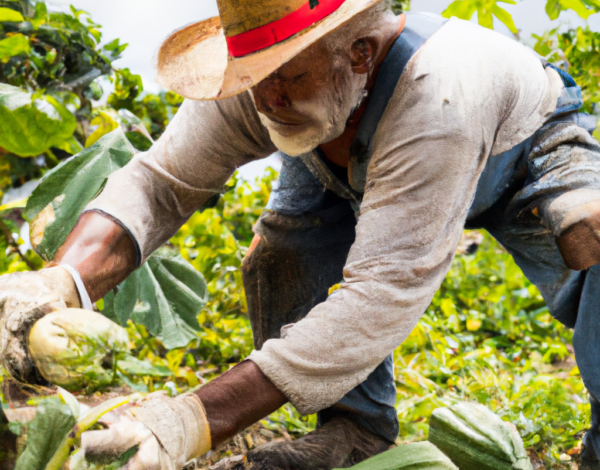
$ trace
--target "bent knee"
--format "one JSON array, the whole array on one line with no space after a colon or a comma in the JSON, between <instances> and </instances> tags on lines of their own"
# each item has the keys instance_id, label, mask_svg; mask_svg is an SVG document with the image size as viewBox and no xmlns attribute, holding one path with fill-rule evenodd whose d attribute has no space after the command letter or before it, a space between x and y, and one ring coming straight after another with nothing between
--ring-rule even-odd
<instances>
[{"instance_id":1,"label":"bent knee","mask_svg":"<svg viewBox=\"0 0 600 470\"><path fill-rule=\"evenodd\" d=\"M574 270L584 270L600 263L600 201L593 201L573 209L579 213L576 222L564 230L556 239L557 245L565 263L568 268Z\"/></svg>"}]
</instances>

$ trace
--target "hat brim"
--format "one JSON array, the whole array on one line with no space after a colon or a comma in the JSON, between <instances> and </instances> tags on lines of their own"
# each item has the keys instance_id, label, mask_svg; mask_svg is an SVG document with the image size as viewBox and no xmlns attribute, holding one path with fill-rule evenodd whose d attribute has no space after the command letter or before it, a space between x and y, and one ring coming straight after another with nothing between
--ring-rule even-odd
<instances>
[{"instance_id":1,"label":"hat brim","mask_svg":"<svg viewBox=\"0 0 600 470\"><path fill-rule=\"evenodd\" d=\"M228 53L226 40L218 17L213 18L193 24L173 33L163 44L159 50L156 81L162 86L192 100L214 100L227 98L245 91L257 84L303 50L327 34L348 22L352 17L383 0L346 0L338 9L326 18L297 34L281 42L260 51L238 58L231 57Z\"/></svg>"}]
</instances>

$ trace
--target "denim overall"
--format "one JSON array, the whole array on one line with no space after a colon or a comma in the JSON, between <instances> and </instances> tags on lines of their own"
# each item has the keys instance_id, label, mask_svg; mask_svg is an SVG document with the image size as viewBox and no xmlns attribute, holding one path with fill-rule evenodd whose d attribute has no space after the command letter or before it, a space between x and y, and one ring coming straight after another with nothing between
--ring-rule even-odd
<instances>
[{"instance_id":1,"label":"denim overall","mask_svg":"<svg viewBox=\"0 0 600 470\"><path fill-rule=\"evenodd\" d=\"M260 348L267 339L280 337L283 326L299 321L316 305L327 298L329 288L343 279L342 270L355 236L355 214L359 211L375 132L400 76L409 60L423 43L444 24L445 19L425 14L408 14L405 28L391 49L382 65L352 146L349 168L342 168L326 160L319 150L294 158L282 154L283 163L278 182L256 229L262 240L244 263L243 274L256 348ZM553 316L569 327L575 327L573 343L580 372L591 395L600 398L600 298L600 265L582 272L569 270L563 262L548 223L531 210L570 190L583 188L600 189L600 145L589 136L595 125L593 117L577 112L583 105L580 90L570 76L558 69L565 85L554 116L535 134L510 150L491 158L480 178L465 228L485 228L506 248L531 282L539 288ZM396 399L392 354L364 382L351 391L332 407L320 412L318 417L321 424L339 413L390 441L396 441L399 428L395 407ZM590 432L597 455L600 455L600 439ZM600 424L600 405L592 418Z\"/></svg>"}]
</instances>

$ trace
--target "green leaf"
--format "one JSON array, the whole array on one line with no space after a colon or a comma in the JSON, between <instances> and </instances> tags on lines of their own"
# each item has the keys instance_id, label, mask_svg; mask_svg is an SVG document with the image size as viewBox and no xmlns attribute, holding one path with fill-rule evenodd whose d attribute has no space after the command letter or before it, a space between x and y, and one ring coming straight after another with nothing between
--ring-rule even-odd
<instances>
[{"instance_id":1,"label":"green leaf","mask_svg":"<svg viewBox=\"0 0 600 470\"><path fill-rule=\"evenodd\" d=\"M470 20L477 9L475 5L472 1L468 0L456 0L452 2L442 14L442 17L449 18L454 16L466 20Z\"/></svg>"},{"instance_id":2,"label":"green leaf","mask_svg":"<svg viewBox=\"0 0 600 470\"><path fill-rule=\"evenodd\" d=\"M350 468L352 470L458 470L456 466L438 449L432 444L428 442L420 442L410 444L400 445L392 449L370 458Z\"/></svg>"},{"instance_id":3,"label":"green leaf","mask_svg":"<svg viewBox=\"0 0 600 470\"><path fill-rule=\"evenodd\" d=\"M22 54L28 54L31 50L28 37L27 37L22 34L15 34L15 35L8 37L4 39L0 40L0 62L7 63L11 57L16 56Z\"/></svg>"},{"instance_id":4,"label":"green leaf","mask_svg":"<svg viewBox=\"0 0 600 470\"><path fill-rule=\"evenodd\" d=\"M43 96L38 99L33 99L32 95L17 88L4 84L0 84L0 146L7 150L20 156L36 156L54 146L59 146L72 136L77 124L74 116L52 96Z\"/></svg>"},{"instance_id":5,"label":"green leaf","mask_svg":"<svg viewBox=\"0 0 600 470\"><path fill-rule=\"evenodd\" d=\"M493 6L492 11L493 15L499 19L513 34L517 34L518 30L511 15L505 10L497 5Z\"/></svg>"},{"instance_id":6,"label":"green leaf","mask_svg":"<svg viewBox=\"0 0 600 470\"><path fill-rule=\"evenodd\" d=\"M569 9L575 11L581 18L586 19L592 14L596 12L592 9L588 9L582 0L560 0L561 5L564 10Z\"/></svg>"},{"instance_id":7,"label":"green leaf","mask_svg":"<svg viewBox=\"0 0 600 470\"><path fill-rule=\"evenodd\" d=\"M600 2L597 0L547 0L546 7L546 11L550 19L553 20L557 19L562 11L571 9L577 13L581 18L586 19L593 14L600 11Z\"/></svg>"},{"instance_id":8,"label":"green leaf","mask_svg":"<svg viewBox=\"0 0 600 470\"><path fill-rule=\"evenodd\" d=\"M35 417L27 427L27 445L24 452L19 458L16 465L15 470L44 470L44 469L64 439L76 423L76 419L70 407L62 402L60 398L56 397L52 397L41 400L36 412Z\"/></svg>"},{"instance_id":9,"label":"green leaf","mask_svg":"<svg viewBox=\"0 0 600 470\"><path fill-rule=\"evenodd\" d=\"M8 8L0 7L0 22L20 22L25 21L21 13L15 10Z\"/></svg>"},{"instance_id":10,"label":"green leaf","mask_svg":"<svg viewBox=\"0 0 600 470\"><path fill-rule=\"evenodd\" d=\"M169 257L155 254L150 257L147 262L129 276L120 286L116 295L112 293L105 297L105 309L103 313L112 319L116 319L123 327L130 319L145 326L152 335L160 337L166 348L171 349L186 346L196 335L199 328L197 317L206 303L207 297L206 283L202 275L181 257Z\"/></svg>"},{"instance_id":11,"label":"green leaf","mask_svg":"<svg viewBox=\"0 0 600 470\"><path fill-rule=\"evenodd\" d=\"M444 17L449 18L453 16L466 20L470 20L476 11L478 15L478 24L493 30L493 16L497 18L510 29L511 32L516 33L518 32L511 15L505 10L498 5L498 3L516 4L516 0L454 0L442 14Z\"/></svg>"},{"instance_id":12,"label":"green leaf","mask_svg":"<svg viewBox=\"0 0 600 470\"><path fill-rule=\"evenodd\" d=\"M172 373L168 367L160 366L156 366L149 362L140 360L133 356L128 356L121 360L117 361L117 366L120 371L132 375L163 377L168 377L172 375Z\"/></svg>"},{"instance_id":13,"label":"green leaf","mask_svg":"<svg viewBox=\"0 0 600 470\"><path fill-rule=\"evenodd\" d=\"M51 260L59 246L63 244L67 236L75 225L80 214L85 207L101 190L108 176L113 172L127 164L136 152L119 128L103 137L91 147L62 163L47 174L28 200L25 216L31 223L31 237L34 247L41 257L47 260Z\"/></svg>"}]
</instances>

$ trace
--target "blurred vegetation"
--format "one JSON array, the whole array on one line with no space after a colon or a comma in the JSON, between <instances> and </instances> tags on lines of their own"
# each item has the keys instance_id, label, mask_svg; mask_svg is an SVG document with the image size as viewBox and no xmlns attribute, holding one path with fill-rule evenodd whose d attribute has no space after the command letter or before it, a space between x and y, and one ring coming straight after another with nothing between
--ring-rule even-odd
<instances>
[{"instance_id":1,"label":"blurred vegetation","mask_svg":"<svg viewBox=\"0 0 600 470\"><path fill-rule=\"evenodd\" d=\"M534 286L530 284L508 254L487 235L475 254L459 255L425 315L405 343L395 351L401 442L426 439L428 420L433 409L466 399L481 402L517 427L526 444L540 455L549 469L569 469L571 456L576 454L589 418L588 398L574 361L571 345L572 332L553 320ZM0 0L0 81L30 95L22 116L37 112L53 115L67 109L74 119L63 116L66 137L31 156L0 146L0 192L13 192L120 126L137 149L143 150L159 137L183 100L173 93L146 94L140 77L127 69L116 69L112 64L127 47L116 40L102 43L101 28L86 13L72 8L70 13L48 12L44 3L27 0ZM254 183L233 176L228 191L213 208L197 211L165 247L189 261L206 278L209 300L198 316L200 331L187 347L169 350L140 324L128 323L130 358L120 368L114 382L142 392L164 389L175 395L210 380L247 356L253 348L240 268L252 237L252 228L266 203L277 174L271 170ZM572 74L582 87L588 113L598 114L600 62L599 35L588 28L561 27L535 37L535 51ZM22 254L19 249L25 242L19 231L23 223L17 203L0 208L0 273L40 269L44 262L30 250ZM475 14L480 24L491 28L497 19L519 37L513 20L501 4L515 4L514 0L458 0L450 3L443 15L471 19ZM315 417L301 418L289 404L262 422L269 429L299 437L314 427ZM554 20L562 10L572 9L585 19L600 9L599 0L547 0L546 12ZM394 0L395 9L405 11L409 2ZM0 92L0 114L5 102Z\"/></svg>"}]
</instances>

